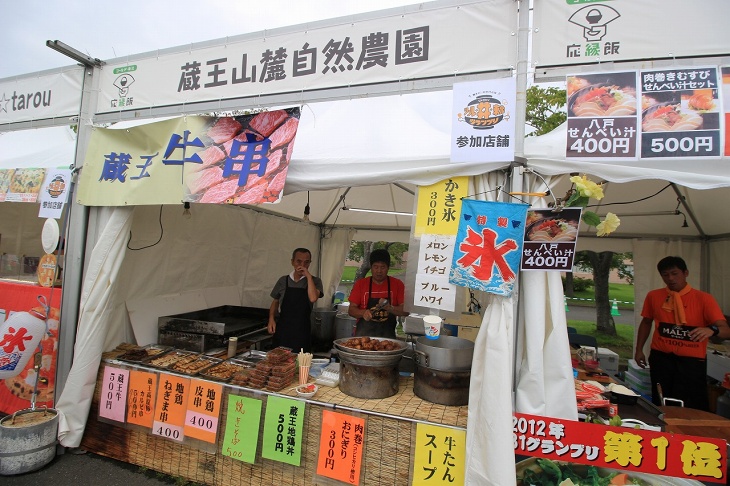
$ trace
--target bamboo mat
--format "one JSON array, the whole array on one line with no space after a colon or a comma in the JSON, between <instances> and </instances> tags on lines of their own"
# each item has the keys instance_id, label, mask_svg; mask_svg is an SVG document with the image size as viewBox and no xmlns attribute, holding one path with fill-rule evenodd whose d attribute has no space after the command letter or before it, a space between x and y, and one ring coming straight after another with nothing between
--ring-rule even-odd
<instances>
[{"instance_id":1,"label":"bamboo mat","mask_svg":"<svg viewBox=\"0 0 730 486\"><path fill-rule=\"evenodd\" d=\"M266 400L262 400L263 404L257 454L254 465L232 459L220 453L219 447L206 446L202 449L195 443L179 443L152 435L148 429L120 424L114 425L97 420L104 361L98 374L95 393L81 446L89 451L167 474L174 477L207 485L331 485L340 483L316 475L322 414L324 410L333 410L364 417L366 421L364 456L360 484L367 486L389 485L398 486L410 483L411 459L415 437L415 421L466 428L467 407L447 406L426 402L413 394L413 377L400 377L399 392L393 397L369 400L352 397L344 394L336 387L321 386L315 396L307 401L303 430L301 462L299 467L261 458ZM293 385L277 394L233 386L224 387L218 443L222 442L227 413L228 394L249 396L261 399L268 395L296 396ZM103 356L105 360L113 359L124 351L116 350Z\"/></svg>"}]
</instances>

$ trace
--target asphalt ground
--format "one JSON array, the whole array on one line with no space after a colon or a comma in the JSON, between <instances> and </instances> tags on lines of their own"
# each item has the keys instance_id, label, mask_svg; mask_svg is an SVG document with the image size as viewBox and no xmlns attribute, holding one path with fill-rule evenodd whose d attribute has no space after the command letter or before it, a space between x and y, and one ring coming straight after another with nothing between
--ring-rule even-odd
<instances>
[{"instance_id":1,"label":"asphalt ground","mask_svg":"<svg viewBox=\"0 0 730 486\"><path fill-rule=\"evenodd\" d=\"M163 475L150 470L145 470L139 466L129 464L88 452L66 449L65 453L55 456L50 463L38 470L22 474L7 476L0 476L0 484L7 486L71 485L78 486L158 486L174 484L180 485L186 483L176 482L175 478Z\"/></svg>"},{"instance_id":2,"label":"asphalt ground","mask_svg":"<svg viewBox=\"0 0 730 486\"><path fill-rule=\"evenodd\" d=\"M87 486L103 485L108 486L157 486L175 484L179 485L187 484L179 479L133 465L81 450L66 449L64 453L58 455L48 464L37 471L11 476L0 476L0 485L5 486L36 486L45 484ZM566 316L570 320L595 321L596 317L595 307L570 306ZM614 316L614 321L618 324L634 324L634 311L621 310L619 316ZM186 483L190 486L195 483Z\"/></svg>"}]
</instances>

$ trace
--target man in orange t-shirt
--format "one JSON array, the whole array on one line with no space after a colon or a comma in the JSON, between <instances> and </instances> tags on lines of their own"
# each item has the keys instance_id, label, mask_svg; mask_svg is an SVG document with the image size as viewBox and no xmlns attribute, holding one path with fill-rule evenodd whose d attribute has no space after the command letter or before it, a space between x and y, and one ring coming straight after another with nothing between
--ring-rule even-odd
<instances>
[{"instance_id":1,"label":"man in orange t-shirt","mask_svg":"<svg viewBox=\"0 0 730 486\"><path fill-rule=\"evenodd\" d=\"M652 389L652 402L657 405L662 405L656 384L661 384L662 396L682 400L686 407L704 410L709 410L706 374L706 351L708 339L714 337L725 339L730 338L730 328L718 304L710 294L692 288L686 280L689 273L685 261L679 257L669 256L659 261L657 268L667 288L651 290L646 296L641 314L642 320L639 325L636 350L634 358L639 367L645 368L647 363L643 348L654 325L649 361Z\"/></svg>"}]
</instances>

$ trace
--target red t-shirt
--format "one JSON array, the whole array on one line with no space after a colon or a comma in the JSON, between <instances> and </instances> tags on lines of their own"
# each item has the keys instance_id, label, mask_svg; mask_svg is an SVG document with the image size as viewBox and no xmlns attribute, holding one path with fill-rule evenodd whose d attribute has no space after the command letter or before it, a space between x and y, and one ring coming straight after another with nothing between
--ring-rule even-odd
<instances>
[{"instance_id":1,"label":"red t-shirt","mask_svg":"<svg viewBox=\"0 0 730 486\"><path fill-rule=\"evenodd\" d=\"M706 358L707 340L700 342L692 342L687 334L695 327L705 327L719 320L724 320L725 318L718 304L710 294L694 289L681 297L685 312L687 325L675 325L674 312L665 310L661 307L669 295L666 288L649 291L645 299L641 315L654 321L654 331L651 343L651 348L663 352L689 357Z\"/></svg>"},{"instance_id":2,"label":"red t-shirt","mask_svg":"<svg viewBox=\"0 0 730 486\"><path fill-rule=\"evenodd\" d=\"M370 288L371 277L359 279L354 285L348 299L351 305L356 305L359 309L364 309L368 308L368 300L371 298L385 298L389 300L390 305L397 306L404 303L405 297L405 287L402 281L396 278L390 277L380 284L372 283L372 296L369 292ZM390 295L388 295L388 279L390 282Z\"/></svg>"}]
</instances>

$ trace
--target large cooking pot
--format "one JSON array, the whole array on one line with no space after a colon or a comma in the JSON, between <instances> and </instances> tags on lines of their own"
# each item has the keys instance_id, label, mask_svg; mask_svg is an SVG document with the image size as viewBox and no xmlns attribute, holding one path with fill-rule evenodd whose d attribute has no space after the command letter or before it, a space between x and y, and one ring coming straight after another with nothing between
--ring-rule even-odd
<instances>
[{"instance_id":1,"label":"large cooking pot","mask_svg":"<svg viewBox=\"0 0 730 486\"><path fill-rule=\"evenodd\" d=\"M424 336L417 338L413 359L419 365L433 370L450 371L470 371L471 367L474 348L474 342L457 337L441 335L438 339L429 339Z\"/></svg>"},{"instance_id":2,"label":"large cooking pot","mask_svg":"<svg viewBox=\"0 0 730 486\"><path fill-rule=\"evenodd\" d=\"M314 346L318 348L322 347L326 349L330 348L335 337L335 321L336 311L328 308L314 308L311 317L312 342Z\"/></svg>"},{"instance_id":3,"label":"large cooking pot","mask_svg":"<svg viewBox=\"0 0 730 486\"><path fill-rule=\"evenodd\" d=\"M346 313L337 313L335 319L335 339L348 338L354 336L355 331L355 327L357 320Z\"/></svg>"},{"instance_id":4,"label":"large cooking pot","mask_svg":"<svg viewBox=\"0 0 730 486\"><path fill-rule=\"evenodd\" d=\"M340 375L339 388L344 394L358 398L373 399L387 398L396 394L399 389L399 373L398 366L406 347L395 354L388 354L376 351L356 353L346 351L352 348L342 347L339 349L340 365Z\"/></svg>"}]
</instances>

